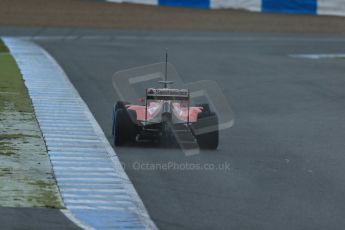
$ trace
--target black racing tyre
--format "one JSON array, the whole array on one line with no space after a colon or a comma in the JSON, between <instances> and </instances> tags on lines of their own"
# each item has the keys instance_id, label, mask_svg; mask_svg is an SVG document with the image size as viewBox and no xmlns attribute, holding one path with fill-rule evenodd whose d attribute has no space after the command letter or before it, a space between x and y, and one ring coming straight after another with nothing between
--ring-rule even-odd
<instances>
[{"instance_id":1,"label":"black racing tyre","mask_svg":"<svg viewBox=\"0 0 345 230\"><path fill-rule=\"evenodd\" d=\"M136 128L135 124L136 118L136 112L132 110L122 109L120 108L116 110L115 115L113 128L115 129L113 130L114 136L114 145L117 146L121 146L130 141L134 141L135 140L136 132Z\"/></svg>"},{"instance_id":2,"label":"black racing tyre","mask_svg":"<svg viewBox=\"0 0 345 230\"><path fill-rule=\"evenodd\" d=\"M118 109L122 109L126 110L126 105L131 103L127 102L121 101L117 101L116 104L114 104L112 116L112 135L114 138L115 132L115 116L116 112Z\"/></svg>"},{"instance_id":3,"label":"black racing tyre","mask_svg":"<svg viewBox=\"0 0 345 230\"><path fill-rule=\"evenodd\" d=\"M126 105L130 103L122 101L117 101L117 103L115 105L115 111L119 109L126 109Z\"/></svg>"},{"instance_id":4,"label":"black racing tyre","mask_svg":"<svg viewBox=\"0 0 345 230\"><path fill-rule=\"evenodd\" d=\"M194 125L195 136L198 144L201 149L210 149L214 150L218 148L219 141L218 118L216 114L212 112L202 112L198 114L198 119L196 123Z\"/></svg>"}]
</instances>

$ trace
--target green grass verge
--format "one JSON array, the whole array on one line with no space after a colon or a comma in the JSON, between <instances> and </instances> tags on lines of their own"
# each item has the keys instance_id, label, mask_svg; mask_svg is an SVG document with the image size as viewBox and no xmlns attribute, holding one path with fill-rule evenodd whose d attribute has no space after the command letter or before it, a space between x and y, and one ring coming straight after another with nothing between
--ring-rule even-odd
<instances>
[{"instance_id":1,"label":"green grass verge","mask_svg":"<svg viewBox=\"0 0 345 230\"><path fill-rule=\"evenodd\" d=\"M21 112L33 112L32 107L31 101L28 95L28 93L23 81L19 70L13 57L7 52L2 52L0 55L0 112L4 111L5 107L13 108L14 111ZM0 39L0 52L3 50L8 50Z\"/></svg>"},{"instance_id":2,"label":"green grass verge","mask_svg":"<svg viewBox=\"0 0 345 230\"><path fill-rule=\"evenodd\" d=\"M21 74L15 61L0 38L0 126L7 127L2 130L0 128L0 206L22 206L56 208L61 209L63 206L54 179L46 174L50 172L47 162L49 158L46 152L43 140L40 135L36 135L35 128L40 129L35 124L33 107ZM29 125L30 128L21 130L25 125ZM1 190L4 185L8 191ZM41 166L40 161L45 162ZM26 147L29 147L29 152ZM17 162L20 162L19 167ZM34 162L37 161L39 165Z\"/></svg>"},{"instance_id":3,"label":"green grass verge","mask_svg":"<svg viewBox=\"0 0 345 230\"><path fill-rule=\"evenodd\" d=\"M45 207L48 208L56 208L60 209L64 207L61 206L61 203L56 199L56 195L50 191L49 190L50 187L54 185L45 181L41 181L39 180L37 181L29 183L40 188L41 193L38 197L38 194L34 194L29 198L27 199L36 200L41 200L48 201L50 202L45 202Z\"/></svg>"},{"instance_id":4,"label":"green grass verge","mask_svg":"<svg viewBox=\"0 0 345 230\"><path fill-rule=\"evenodd\" d=\"M40 136L34 135L26 135L19 133L21 134L0 134L0 141L11 139L16 139L28 137L40 138Z\"/></svg>"},{"instance_id":5,"label":"green grass verge","mask_svg":"<svg viewBox=\"0 0 345 230\"><path fill-rule=\"evenodd\" d=\"M0 38L0 53L4 52L8 52L8 50L6 46L4 44Z\"/></svg>"}]
</instances>

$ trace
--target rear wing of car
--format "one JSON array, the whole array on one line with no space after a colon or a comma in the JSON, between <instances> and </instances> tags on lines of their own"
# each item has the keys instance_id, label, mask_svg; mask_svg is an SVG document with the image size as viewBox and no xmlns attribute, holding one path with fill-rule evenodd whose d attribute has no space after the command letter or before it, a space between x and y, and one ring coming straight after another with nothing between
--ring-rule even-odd
<instances>
[{"instance_id":1,"label":"rear wing of car","mask_svg":"<svg viewBox=\"0 0 345 230\"><path fill-rule=\"evenodd\" d=\"M145 107L146 107L145 112L145 120L147 120L147 112L148 102L149 100L164 101L185 101L188 109L188 114L187 123L189 123L189 117L190 97L190 93L188 89L180 89L162 88L156 89L158 88L149 88L146 90L146 94Z\"/></svg>"},{"instance_id":2,"label":"rear wing of car","mask_svg":"<svg viewBox=\"0 0 345 230\"><path fill-rule=\"evenodd\" d=\"M189 96L189 91L186 89L176 89L164 88L158 89L152 88L148 88L146 91L146 99L149 100L178 100L185 101L189 100L190 94Z\"/></svg>"}]
</instances>

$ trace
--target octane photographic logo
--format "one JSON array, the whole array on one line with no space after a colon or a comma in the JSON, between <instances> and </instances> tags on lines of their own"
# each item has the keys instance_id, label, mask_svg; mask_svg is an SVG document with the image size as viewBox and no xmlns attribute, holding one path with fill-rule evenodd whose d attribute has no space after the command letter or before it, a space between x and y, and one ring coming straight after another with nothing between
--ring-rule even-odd
<instances>
[{"instance_id":1,"label":"octane photographic logo","mask_svg":"<svg viewBox=\"0 0 345 230\"><path fill-rule=\"evenodd\" d=\"M118 97L118 100L130 105L127 109L132 109L136 110L137 117L130 116L135 124L140 124L142 130L147 125L161 122L157 117L164 117L165 113L170 113L168 126L162 132L170 131L173 140L175 140L186 156L190 156L200 153L200 148L217 148L218 144L218 131L233 127L234 121L234 114L227 99L223 93L220 86L214 81L208 80L204 80L188 83L184 83L172 64L163 62L154 64L133 68L117 72L112 76L112 83ZM201 112L210 114L212 117L200 116ZM188 92L188 97L181 97L181 92ZM141 133L137 133L135 139L139 142ZM206 144L210 139L217 143L209 145ZM113 117L113 132L115 127L115 114ZM153 113L155 109L160 110L160 113ZM160 97L162 93L164 93L164 98ZM173 90L164 90L166 87ZM171 117L179 117L174 120ZM187 127L185 130L180 127ZM114 105L114 115L116 112ZM148 135L146 132L143 136ZM209 136L210 132L213 135ZM157 126L150 126L151 128ZM165 121L168 120L161 118Z\"/></svg>"}]
</instances>

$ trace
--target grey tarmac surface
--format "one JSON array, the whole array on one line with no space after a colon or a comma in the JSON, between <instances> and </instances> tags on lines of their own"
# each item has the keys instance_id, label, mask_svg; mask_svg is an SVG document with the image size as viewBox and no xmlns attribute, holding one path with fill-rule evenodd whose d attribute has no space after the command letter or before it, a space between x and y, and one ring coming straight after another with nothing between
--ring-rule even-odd
<instances>
[{"instance_id":1,"label":"grey tarmac surface","mask_svg":"<svg viewBox=\"0 0 345 230\"><path fill-rule=\"evenodd\" d=\"M81 229L66 218L64 214L59 210L55 209L41 208L12 208L0 207L0 229L5 230L48 230L59 230L63 229L70 230L76 230Z\"/></svg>"},{"instance_id":2,"label":"grey tarmac surface","mask_svg":"<svg viewBox=\"0 0 345 230\"><path fill-rule=\"evenodd\" d=\"M163 61L165 48L169 49L170 62L174 64L184 81L189 82L205 79L215 80L222 88L236 115L234 128L221 132L220 145L218 151L205 151L193 157L187 157L178 149L129 146L115 149L129 176L147 208L152 218L160 229L344 229L345 225L345 175L345 115L345 59L321 59L315 60L289 57L290 54L344 53L345 37L333 35L234 33L142 32L107 30L41 30L20 32L24 35L34 34L36 40L56 58L88 105L111 142L111 114L113 103L118 99L111 85L111 78L114 72L128 68ZM212 164L216 166L226 163L230 164L230 170L138 170L137 165L146 163L163 164L171 162L176 163ZM18 31L6 28L0 34L15 35Z\"/></svg>"}]
</instances>

